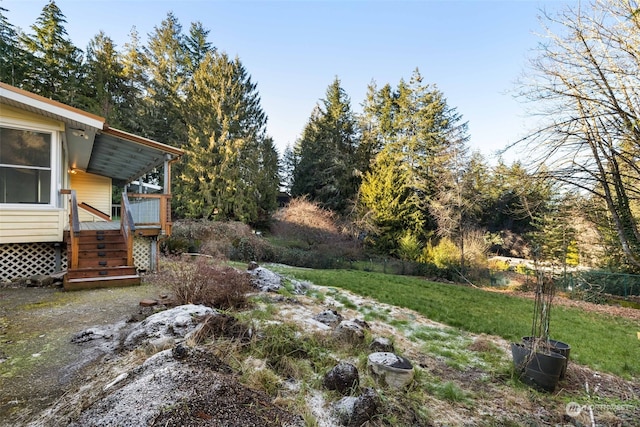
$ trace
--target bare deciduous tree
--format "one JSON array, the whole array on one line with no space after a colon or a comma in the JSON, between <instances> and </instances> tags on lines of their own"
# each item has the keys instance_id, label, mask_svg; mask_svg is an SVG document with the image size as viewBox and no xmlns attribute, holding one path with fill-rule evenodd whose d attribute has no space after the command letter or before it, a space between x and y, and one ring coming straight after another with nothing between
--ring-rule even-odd
<instances>
[{"instance_id":1,"label":"bare deciduous tree","mask_svg":"<svg viewBox=\"0 0 640 427\"><path fill-rule=\"evenodd\" d=\"M569 7L557 15L542 14L546 40L539 45L536 56L531 62L529 72L520 81L520 97L533 103L534 113L542 119L537 130L513 145L531 150L530 164L543 174L547 174L563 183L591 194L602 201L613 224L622 250L629 264L640 270L640 236L637 217L633 215L632 205L640 199L640 16L638 2L629 0L596 0L587 6Z\"/></svg>"}]
</instances>

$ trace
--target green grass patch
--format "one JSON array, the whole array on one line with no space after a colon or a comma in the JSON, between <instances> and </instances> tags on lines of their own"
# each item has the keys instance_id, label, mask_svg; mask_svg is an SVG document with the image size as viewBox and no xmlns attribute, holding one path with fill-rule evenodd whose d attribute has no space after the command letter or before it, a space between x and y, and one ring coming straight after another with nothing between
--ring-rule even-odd
<instances>
[{"instance_id":1,"label":"green grass patch","mask_svg":"<svg viewBox=\"0 0 640 427\"><path fill-rule=\"evenodd\" d=\"M307 280L321 286L339 287L385 303L414 310L433 320L477 334L482 333L500 336L508 340L519 341L521 337L530 334L533 308L533 301L508 295L463 286L437 283L414 277L348 270L318 270L287 268L283 273L291 275L298 279ZM640 324L625 318L581 311L580 309L555 306L551 313L551 337L571 345L571 359L594 369L609 372L627 378L636 378L640 376L640 342L637 338Z\"/></svg>"}]
</instances>

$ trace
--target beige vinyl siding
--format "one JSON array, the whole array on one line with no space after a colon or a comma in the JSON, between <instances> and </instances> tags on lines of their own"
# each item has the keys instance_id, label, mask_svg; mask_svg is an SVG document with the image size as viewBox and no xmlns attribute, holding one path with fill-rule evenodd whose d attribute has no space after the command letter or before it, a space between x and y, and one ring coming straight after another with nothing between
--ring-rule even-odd
<instances>
[{"instance_id":1,"label":"beige vinyl siding","mask_svg":"<svg viewBox=\"0 0 640 427\"><path fill-rule=\"evenodd\" d=\"M36 210L6 209L0 210L0 244L10 243L61 242L63 239L64 221L64 211L60 209L40 209Z\"/></svg>"},{"instance_id":2,"label":"beige vinyl siding","mask_svg":"<svg viewBox=\"0 0 640 427\"><path fill-rule=\"evenodd\" d=\"M110 216L111 214L112 182L110 178L78 171L70 176L70 181L71 189L75 190L78 204L85 203L101 211ZM81 222L102 221L101 219L94 216L82 209L79 209L79 218Z\"/></svg>"},{"instance_id":3,"label":"beige vinyl siding","mask_svg":"<svg viewBox=\"0 0 640 427\"><path fill-rule=\"evenodd\" d=\"M60 131L64 131L64 123L23 110L3 104L0 104L0 123L11 124L16 124L32 126L43 126L49 128L55 128Z\"/></svg>"}]
</instances>

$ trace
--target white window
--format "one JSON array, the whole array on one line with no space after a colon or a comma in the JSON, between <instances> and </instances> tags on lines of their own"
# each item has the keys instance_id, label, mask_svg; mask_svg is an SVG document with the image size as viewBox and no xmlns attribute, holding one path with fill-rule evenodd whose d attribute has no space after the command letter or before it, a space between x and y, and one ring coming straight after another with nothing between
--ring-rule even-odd
<instances>
[{"instance_id":1,"label":"white window","mask_svg":"<svg viewBox=\"0 0 640 427\"><path fill-rule=\"evenodd\" d=\"M52 158L54 158L54 133L34 130L0 127L0 204L28 204L49 205L53 202L52 193Z\"/></svg>"}]
</instances>

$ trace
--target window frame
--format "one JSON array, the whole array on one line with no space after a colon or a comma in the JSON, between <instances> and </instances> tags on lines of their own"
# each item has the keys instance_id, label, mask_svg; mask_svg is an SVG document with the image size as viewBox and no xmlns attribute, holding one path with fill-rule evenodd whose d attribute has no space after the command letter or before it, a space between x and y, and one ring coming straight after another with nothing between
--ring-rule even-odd
<instances>
[{"instance_id":1,"label":"window frame","mask_svg":"<svg viewBox=\"0 0 640 427\"><path fill-rule=\"evenodd\" d=\"M22 168L33 170L50 170L51 175L50 179L49 192L49 203L0 203L0 209L17 209L28 210L49 209L58 207L58 202L57 191L60 185L60 166L60 127L45 124L24 122L17 120L13 121L3 117L0 121L0 127L14 130L35 132L49 134L51 138L50 149L50 165L49 169L35 166L18 166ZM3 167L8 166L10 167L15 165L2 165Z\"/></svg>"}]
</instances>

